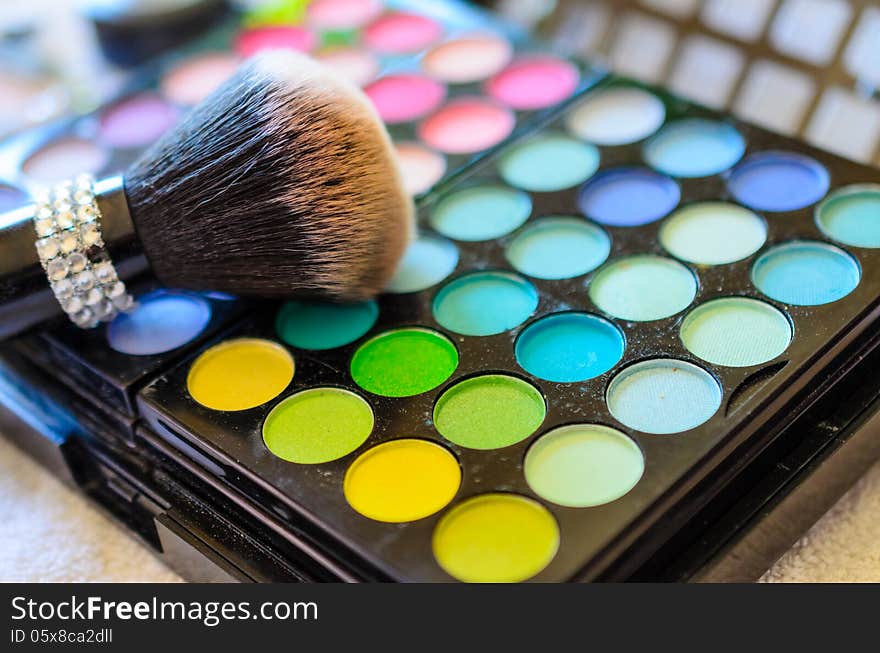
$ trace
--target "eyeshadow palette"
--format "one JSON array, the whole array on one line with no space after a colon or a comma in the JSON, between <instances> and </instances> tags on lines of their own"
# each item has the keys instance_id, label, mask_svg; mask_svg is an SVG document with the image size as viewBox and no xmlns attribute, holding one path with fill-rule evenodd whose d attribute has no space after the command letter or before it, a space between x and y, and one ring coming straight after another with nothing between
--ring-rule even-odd
<instances>
[{"instance_id":1,"label":"eyeshadow palette","mask_svg":"<svg viewBox=\"0 0 880 653\"><path fill-rule=\"evenodd\" d=\"M187 456L207 460L211 473L295 527L308 530L355 565L393 580L548 581L602 578L635 543L659 545L712 496L691 493L727 478L757 455L803 410L799 403L833 377L840 360L874 344L868 332L880 309L878 211L880 195L876 172L626 80L610 77L546 120L541 128L507 145L419 204L423 228L385 296L355 307L292 302L275 311L257 311L218 340L163 374L138 394L140 414L158 436Z\"/></svg>"}]
</instances>

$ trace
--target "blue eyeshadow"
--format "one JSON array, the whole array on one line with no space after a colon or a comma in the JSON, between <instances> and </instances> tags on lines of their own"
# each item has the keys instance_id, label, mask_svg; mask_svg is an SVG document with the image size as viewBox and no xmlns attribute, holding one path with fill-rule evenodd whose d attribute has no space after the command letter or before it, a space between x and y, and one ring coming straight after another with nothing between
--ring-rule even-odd
<instances>
[{"instance_id":1,"label":"blue eyeshadow","mask_svg":"<svg viewBox=\"0 0 880 653\"><path fill-rule=\"evenodd\" d=\"M411 243L387 287L385 292L400 294L418 292L431 287L448 277L459 263L459 253L457 247L447 239L423 232Z\"/></svg>"},{"instance_id":2,"label":"blue eyeshadow","mask_svg":"<svg viewBox=\"0 0 880 653\"><path fill-rule=\"evenodd\" d=\"M659 171L675 177L690 178L705 177L721 173L729 169L741 159L746 149L745 141L741 134L729 123L693 118L679 121L669 124L648 141L644 149L644 157L648 164Z\"/></svg>"},{"instance_id":3,"label":"blue eyeshadow","mask_svg":"<svg viewBox=\"0 0 880 653\"><path fill-rule=\"evenodd\" d=\"M630 227L643 225L656 221L668 214L678 205L680 198L680 190L677 184L670 178L645 168L623 167L608 170L595 176L581 190L578 200L582 213L603 225L618 227Z\"/></svg>"},{"instance_id":4,"label":"blue eyeshadow","mask_svg":"<svg viewBox=\"0 0 880 653\"><path fill-rule=\"evenodd\" d=\"M829 189L830 179L827 170L819 163L813 159L797 153L789 152L768 151L754 154L747 158L731 172L727 181L728 188L738 202L758 211L780 212L797 210L811 205L823 198Z\"/></svg>"},{"instance_id":5,"label":"blue eyeshadow","mask_svg":"<svg viewBox=\"0 0 880 653\"><path fill-rule=\"evenodd\" d=\"M759 257L752 268L752 280L756 287L767 296L781 303L804 306L822 305L834 302L851 293L859 285L861 274L860 266L853 257L837 247L825 243L809 241L794 241L770 249Z\"/></svg>"},{"instance_id":6,"label":"blue eyeshadow","mask_svg":"<svg viewBox=\"0 0 880 653\"><path fill-rule=\"evenodd\" d=\"M164 290L158 290L139 298L137 307L130 313L119 314L107 327L106 335L110 347L118 352L131 355L153 355L168 352L184 345L200 335L210 321L212 313L209 303L200 297L189 293Z\"/></svg>"}]
</instances>

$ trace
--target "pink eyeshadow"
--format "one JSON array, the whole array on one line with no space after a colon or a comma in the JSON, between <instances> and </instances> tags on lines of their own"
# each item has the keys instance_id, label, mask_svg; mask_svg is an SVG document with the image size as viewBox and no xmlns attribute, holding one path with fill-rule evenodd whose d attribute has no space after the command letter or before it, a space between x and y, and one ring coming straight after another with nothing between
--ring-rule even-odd
<instances>
[{"instance_id":1,"label":"pink eyeshadow","mask_svg":"<svg viewBox=\"0 0 880 653\"><path fill-rule=\"evenodd\" d=\"M140 147L151 144L175 124L179 116L179 111L157 96L150 94L143 94L126 99L111 107L100 118L100 137L103 142L114 147L123 148Z\"/></svg>"},{"instance_id":2,"label":"pink eyeshadow","mask_svg":"<svg viewBox=\"0 0 880 653\"><path fill-rule=\"evenodd\" d=\"M71 179L82 173L96 174L102 171L109 162L109 153L92 142L72 137L54 141L42 147L28 157L22 165L22 170L26 176L39 183L49 184Z\"/></svg>"},{"instance_id":3,"label":"pink eyeshadow","mask_svg":"<svg viewBox=\"0 0 880 653\"><path fill-rule=\"evenodd\" d=\"M514 62L504 70L487 82L487 91L492 97L517 110L534 110L548 107L570 97L577 88L580 76L576 66L567 61L547 56L537 56L520 59Z\"/></svg>"},{"instance_id":4,"label":"pink eyeshadow","mask_svg":"<svg viewBox=\"0 0 880 653\"><path fill-rule=\"evenodd\" d=\"M426 54L422 61L422 67L425 72L437 78L450 83L467 83L483 80L503 69L510 61L512 54L512 47L508 41L500 37L492 35L475 35L460 38L439 45Z\"/></svg>"},{"instance_id":5,"label":"pink eyeshadow","mask_svg":"<svg viewBox=\"0 0 880 653\"><path fill-rule=\"evenodd\" d=\"M191 106L197 104L233 75L239 64L238 58L230 54L220 53L212 53L204 55L200 55L180 63L164 75L161 84L161 89L163 96L172 102L185 106Z\"/></svg>"},{"instance_id":6,"label":"pink eyeshadow","mask_svg":"<svg viewBox=\"0 0 880 653\"><path fill-rule=\"evenodd\" d=\"M379 72L379 63L375 57L367 51L354 48L335 48L317 54L316 58L339 74L359 86L364 86L373 80Z\"/></svg>"},{"instance_id":7,"label":"pink eyeshadow","mask_svg":"<svg viewBox=\"0 0 880 653\"><path fill-rule=\"evenodd\" d=\"M378 51L393 54L404 54L416 52L429 46L441 37L443 31L441 25L429 18L419 15L400 12L386 14L375 21L364 30L364 42L371 48Z\"/></svg>"},{"instance_id":8,"label":"pink eyeshadow","mask_svg":"<svg viewBox=\"0 0 880 653\"><path fill-rule=\"evenodd\" d=\"M316 46L316 39L313 33L305 29L292 26L268 26L241 31L236 40L235 49L241 56L248 57L264 50L279 49L288 49L300 52L309 52Z\"/></svg>"},{"instance_id":9,"label":"pink eyeshadow","mask_svg":"<svg viewBox=\"0 0 880 653\"><path fill-rule=\"evenodd\" d=\"M382 12L382 0L313 0L308 9L308 19L311 24L322 29L351 29L363 26Z\"/></svg>"},{"instance_id":10,"label":"pink eyeshadow","mask_svg":"<svg viewBox=\"0 0 880 653\"><path fill-rule=\"evenodd\" d=\"M443 155L426 148L419 144L411 142L403 142L395 145L397 157L403 177L405 187L411 195L419 195L429 190L441 179L446 169L446 161Z\"/></svg>"},{"instance_id":11,"label":"pink eyeshadow","mask_svg":"<svg viewBox=\"0 0 880 653\"><path fill-rule=\"evenodd\" d=\"M451 154L468 154L482 151L499 143L511 134L515 126L515 118L509 110L485 99L472 97L454 100L438 111L422 123L419 130L420 138L429 145L443 152Z\"/></svg>"},{"instance_id":12,"label":"pink eyeshadow","mask_svg":"<svg viewBox=\"0 0 880 653\"><path fill-rule=\"evenodd\" d=\"M427 115L441 104L446 94L446 87L440 83L425 77L409 74L402 74L381 78L370 85L364 90L375 106L382 120L389 124L412 121Z\"/></svg>"}]
</instances>

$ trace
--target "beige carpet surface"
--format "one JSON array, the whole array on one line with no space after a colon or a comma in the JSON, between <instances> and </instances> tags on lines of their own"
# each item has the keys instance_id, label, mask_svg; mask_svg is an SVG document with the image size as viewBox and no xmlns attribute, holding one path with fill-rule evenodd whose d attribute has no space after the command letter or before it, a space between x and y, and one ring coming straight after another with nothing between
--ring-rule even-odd
<instances>
[{"instance_id":1,"label":"beige carpet surface","mask_svg":"<svg viewBox=\"0 0 880 653\"><path fill-rule=\"evenodd\" d=\"M180 578L155 559L148 550L88 503L86 499L64 486L0 436L0 581L45 582L81 581L86 582L180 582ZM880 468L880 464L871 470L808 534L765 575L764 582L880 582Z\"/></svg>"}]
</instances>

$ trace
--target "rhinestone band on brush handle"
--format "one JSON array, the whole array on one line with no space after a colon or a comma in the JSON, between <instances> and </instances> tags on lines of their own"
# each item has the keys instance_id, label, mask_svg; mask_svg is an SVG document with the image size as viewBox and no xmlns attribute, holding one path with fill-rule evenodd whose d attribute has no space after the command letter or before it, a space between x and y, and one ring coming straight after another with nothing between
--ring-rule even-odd
<instances>
[{"instance_id":1,"label":"rhinestone band on brush handle","mask_svg":"<svg viewBox=\"0 0 880 653\"><path fill-rule=\"evenodd\" d=\"M118 313L130 310L134 305L134 300L118 276L104 243L101 228L101 215L96 199L93 178L84 174L73 181L67 181L39 194L33 221L37 236L36 247L40 261L46 273L55 296L73 323L82 328L95 328L99 323L112 320Z\"/></svg>"}]
</instances>

